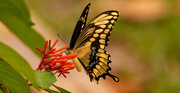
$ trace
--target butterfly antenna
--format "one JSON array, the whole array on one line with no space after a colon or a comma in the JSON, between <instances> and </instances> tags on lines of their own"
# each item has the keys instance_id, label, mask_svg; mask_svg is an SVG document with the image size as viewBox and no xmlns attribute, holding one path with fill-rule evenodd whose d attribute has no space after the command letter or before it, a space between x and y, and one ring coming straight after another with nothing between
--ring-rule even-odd
<instances>
[{"instance_id":1,"label":"butterfly antenna","mask_svg":"<svg viewBox=\"0 0 180 93\"><path fill-rule=\"evenodd\" d=\"M66 42L62 39L59 33L58 32L58 37L68 46Z\"/></svg>"}]
</instances>

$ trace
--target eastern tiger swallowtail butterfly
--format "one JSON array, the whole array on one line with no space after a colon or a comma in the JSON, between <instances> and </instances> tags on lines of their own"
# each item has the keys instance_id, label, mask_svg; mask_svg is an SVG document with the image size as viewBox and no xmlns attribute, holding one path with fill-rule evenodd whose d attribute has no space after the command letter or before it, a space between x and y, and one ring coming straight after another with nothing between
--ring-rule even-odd
<instances>
[{"instance_id":1,"label":"eastern tiger swallowtail butterfly","mask_svg":"<svg viewBox=\"0 0 180 93\"><path fill-rule=\"evenodd\" d=\"M116 21L119 16L118 12L113 10L111 11L106 11L102 13L97 16L91 21L86 25L86 22L89 10L90 4L90 2L85 8L80 17L74 31L72 36L71 39L69 48L67 50L69 54L77 54L77 58L74 58L73 60L75 64L78 71L81 71L81 65L83 66L86 72L89 76L90 77L90 81L95 80L98 84L99 79L101 78L105 79L107 77L105 76L110 76L113 80L117 82L119 81L118 77L117 77L113 75L109 72L111 69L109 65L109 63L111 63L110 59L110 55L106 52L105 48L108 44L109 39L112 28Z\"/></svg>"}]
</instances>

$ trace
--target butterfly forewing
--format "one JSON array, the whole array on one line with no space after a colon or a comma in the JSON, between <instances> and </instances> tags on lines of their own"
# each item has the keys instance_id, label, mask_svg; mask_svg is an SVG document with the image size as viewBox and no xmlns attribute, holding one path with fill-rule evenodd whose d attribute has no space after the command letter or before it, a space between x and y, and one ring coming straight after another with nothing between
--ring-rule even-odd
<instances>
[{"instance_id":1,"label":"butterfly forewing","mask_svg":"<svg viewBox=\"0 0 180 93\"><path fill-rule=\"evenodd\" d=\"M95 79L98 84L99 79L102 78L106 79L106 76L110 76L112 78L117 82L120 80L115 76L109 73L109 69L110 71L111 69L109 65L110 61L110 55L106 52L105 48L108 44L109 38L112 28L114 25L118 17L119 16L117 11L106 11L100 14L88 23L85 27L80 29L77 33L75 31L74 34L79 34L77 35L73 35L72 38L71 40L74 39L77 39L72 41L76 41L73 46L72 51L77 54L77 57L80 62L89 76L91 81L94 79ZM78 36L75 38L73 36ZM79 21L81 21L80 19Z\"/></svg>"},{"instance_id":2,"label":"butterfly forewing","mask_svg":"<svg viewBox=\"0 0 180 93\"><path fill-rule=\"evenodd\" d=\"M90 2L85 8L83 11L83 12L80 17L78 21L78 23L77 23L72 36L71 39L70 43L70 47L68 48L73 49L74 46L77 39L79 35L82 30L83 28L84 30L84 26L85 27L88 14L90 5Z\"/></svg>"},{"instance_id":3,"label":"butterfly forewing","mask_svg":"<svg viewBox=\"0 0 180 93\"><path fill-rule=\"evenodd\" d=\"M118 17L119 16L117 11L107 11L102 13L96 17L88 24L86 26L81 32L75 44L74 49L76 49L82 46L88 41L93 42L93 45L91 46L96 46L104 49L108 44L109 38L112 28Z\"/></svg>"}]
</instances>

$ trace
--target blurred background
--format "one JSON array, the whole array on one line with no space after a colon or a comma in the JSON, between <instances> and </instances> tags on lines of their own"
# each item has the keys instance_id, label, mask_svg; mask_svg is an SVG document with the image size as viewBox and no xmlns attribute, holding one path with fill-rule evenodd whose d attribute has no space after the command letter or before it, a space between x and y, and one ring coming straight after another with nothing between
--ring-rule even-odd
<instances>
[{"instance_id":1,"label":"blurred background","mask_svg":"<svg viewBox=\"0 0 180 93\"><path fill-rule=\"evenodd\" d=\"M88 22L99 14L104 11L111 10L115 10L119 11L120 16L113 29L109 45L107 48L108 53L111 54L111 73L117 76L121 80L117 83L110 78L108 76L106 80L101 79L98 85L94 82L90 82L89 78L85 72L86 71L78 72L75 69L65 78L62 76L58 78L57 85L74 93L180 93L180 25L180 0L35 0L25 0L31 14L31 18L35 25L33 27L47 40L52 39L50 40L54 41L58 39L57 32L68 43L69 43L76 24L85 6L89 3L91 3L90 11L88 18ZM1 23L0 28L7 31L0 34L2 41L11 46L27 60L34 69L37 68L38 63L40 62L40 58L33 54L27 47L8 31L8 29ZM57 49L65 45L61 40L60 40ZM37 92L33 88L31 93Z\"/></svg>"}]
</instances>

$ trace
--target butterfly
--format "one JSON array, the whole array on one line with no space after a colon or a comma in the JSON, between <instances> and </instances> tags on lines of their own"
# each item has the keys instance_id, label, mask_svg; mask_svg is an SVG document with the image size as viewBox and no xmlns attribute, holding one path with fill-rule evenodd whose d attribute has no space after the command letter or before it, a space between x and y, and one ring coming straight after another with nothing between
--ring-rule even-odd
<instances>
[{"instance_id":1,"label":"butterfly","mask_svg":"<svg viewBox=\"0 0 180 93\"><path fill-rule=\"evenodd\" d=\"M90 81L95 80L97 84L100 78L106 79L106 76L110 76L113 80L117 82L119 81L118 77L117 77L113 75L109 72L111 69L109 65L109 63L111 63L110 59L110 55L106 52L105 48L108 44L109 39L112 28L114 25L116 21L119 16L118 12L113 10L111 11L106 11L102 13L97 16L91 21L86 25L86 22L89 10L90 4L90 2L85 8L82 13L79 19L72 36L71 39L69 47L66 51L70 54L77 54L77 58L75 58L73 59L74 63L75 64L78 71L81 71L81 64L90 78Z\"/></svg>"}]
</instances>

